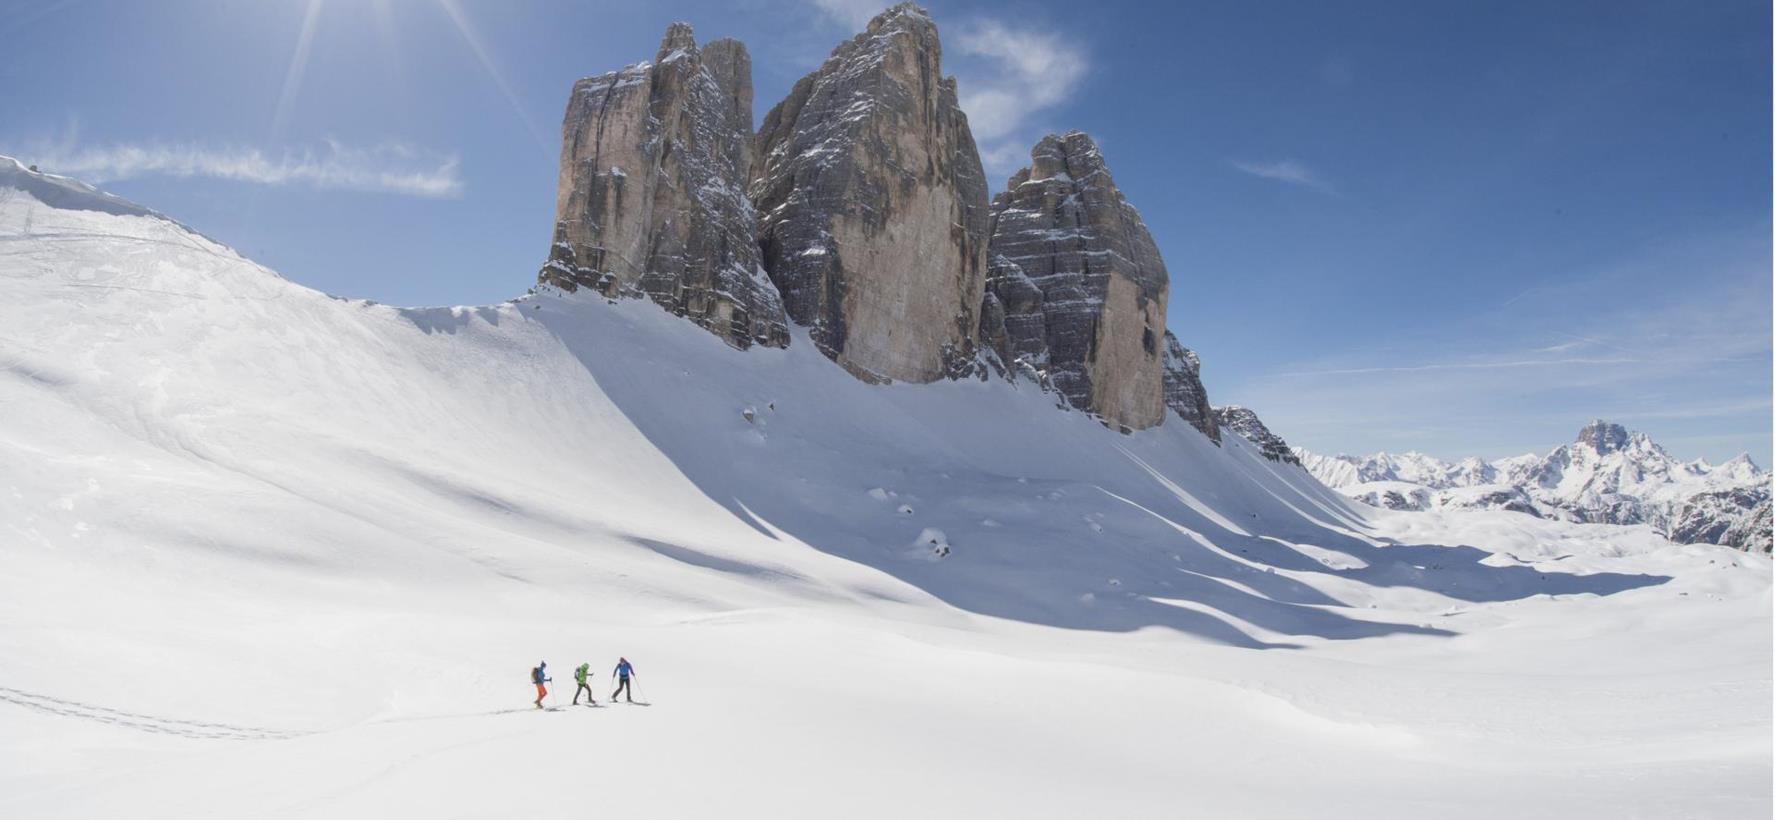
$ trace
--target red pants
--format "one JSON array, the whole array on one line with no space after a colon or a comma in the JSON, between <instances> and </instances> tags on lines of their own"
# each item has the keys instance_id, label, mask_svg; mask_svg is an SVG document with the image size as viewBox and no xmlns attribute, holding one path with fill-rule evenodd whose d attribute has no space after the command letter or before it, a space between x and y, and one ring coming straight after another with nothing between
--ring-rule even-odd
<instances>
[{"instance_id":1,"label":"red pants","mask_svg":"<svg viewBox=\"0 0 1775 820\"><path fill-rule=\"evenodd\" d=\"M546 697L547 691L544 685L540 683L535 684L537 691L538 692L536 702L539 703Z\"/></svg>"}]
</instances>

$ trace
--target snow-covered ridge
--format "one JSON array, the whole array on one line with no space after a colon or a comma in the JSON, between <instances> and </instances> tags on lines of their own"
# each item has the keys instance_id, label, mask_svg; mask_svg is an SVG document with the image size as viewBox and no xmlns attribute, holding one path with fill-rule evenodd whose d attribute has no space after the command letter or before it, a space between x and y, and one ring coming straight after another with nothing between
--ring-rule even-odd
<instances>
[{"instance_id":1,"label":"snow-covered ridge","mask_svg":"<svg viewBox=\"0 0 1775 820\"><path fill-rule=\"evenodd\" d=\"M166 217L127 200L114 196L73 178L40 172L33 167L29 169L15 158L0 155L0 190L9 190L30 195L39 201L54 208L89 210L119 215Z\"/></svg>"},{"instance_id":2,"label":"snow-covered ridge","mask_svg":"<svg viewBox=\"0 0 1775 820\"><path fill-rule=\"evenodd\" d=\"M1453 463L1420 453L1325 456L1294 448L1303 465L1324 484L1371 505L1395 509L1508 509L1561 520L1649 526L1677 541L1713 543L1767 553L1772 542L1768 529L1749 522L1769 520L1769 476L1743 454L1715 467L1704 460L1679 461L1644 434L1597 419L1584 427L1572 443L1558 447L1544 455L1529 454L1490 461L1469 457Z\"/></svg>"}]
</instances>

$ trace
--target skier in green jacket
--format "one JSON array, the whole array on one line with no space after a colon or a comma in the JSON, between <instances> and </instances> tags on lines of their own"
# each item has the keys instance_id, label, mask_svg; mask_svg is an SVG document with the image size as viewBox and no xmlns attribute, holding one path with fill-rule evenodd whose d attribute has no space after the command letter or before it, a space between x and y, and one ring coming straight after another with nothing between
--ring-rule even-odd
<instances>
[{"instance_id":1,"label":"skier in green jacket","mask_svg":"<svg viewBox=\"0 0 1775 820\"><path fill-rule=\"evenodd\" d=\"M584 692L588 699L588 705L596 705L596 701L588 684L589 668L589 663L582 663L575 671L574 676L578 685L572 703L577 706L580 692Z\"/></svg>"}]
</instances>

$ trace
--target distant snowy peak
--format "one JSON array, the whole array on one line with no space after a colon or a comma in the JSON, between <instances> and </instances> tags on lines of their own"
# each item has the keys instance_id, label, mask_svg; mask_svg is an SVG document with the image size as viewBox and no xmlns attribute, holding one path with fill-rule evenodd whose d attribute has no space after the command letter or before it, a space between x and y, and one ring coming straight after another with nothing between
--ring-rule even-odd
<instances>
[{"instance_id":1,"label":"distant snowy peak","mask_svg":"<svg viewBox=\"0 0 1775 820\"><path fill-rule=\"evenodd\" d=\"M1701 459L1680 462L1645 434L1596 419L1581 429L1573 443L1557 447L1543 456L1525 455L1488 462L1474 457L1451 463L1421 453L1325 456L1295 449L1304 466L1323 483L1369 504L1397 509L1476 507L1517 510L1551 518L1583 522L1650 525L1677 542L1713 543L1768 552L1769 527L1755 525L1759 512L1766 523L1770 488L1767 474L1743 454L1716 467Z\"/></svg>"}]
</instances>

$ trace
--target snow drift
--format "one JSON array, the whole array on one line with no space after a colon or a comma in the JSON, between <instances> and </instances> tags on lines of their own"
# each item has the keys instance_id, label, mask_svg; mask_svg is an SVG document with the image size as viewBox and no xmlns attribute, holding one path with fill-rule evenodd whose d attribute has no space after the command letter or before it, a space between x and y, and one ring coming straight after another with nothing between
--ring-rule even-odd
<instances>
[{"instance_id":1,"label":"snow drift","mask_svg":"<svg viewBox=\"0 0 1775 820\"><path fill-rule=\"evenodd\" d=\"M1234 435L1217 445L1184 423L1120 435L1032 388L996 379L888 386L860 383L806 342L740 351L651 304L542 289L497 307L402 309L314 293L144 208L9 163L0 167L0 610L0 814L7 816L386 816L505 816L595 804L606 811L682 816L1207 814L1413 816L1598 815L1629 810L1720 816L1769 811L1769 565L1716 547L1672 546L1644 530L1554 522L1497 512L1394 514L1362 508ZM529 713L525 673L541 657L564 672L584 659L603 669L627 654L653 707Z\"/></svg>"}]
</instances>

